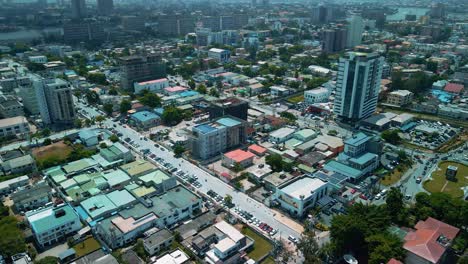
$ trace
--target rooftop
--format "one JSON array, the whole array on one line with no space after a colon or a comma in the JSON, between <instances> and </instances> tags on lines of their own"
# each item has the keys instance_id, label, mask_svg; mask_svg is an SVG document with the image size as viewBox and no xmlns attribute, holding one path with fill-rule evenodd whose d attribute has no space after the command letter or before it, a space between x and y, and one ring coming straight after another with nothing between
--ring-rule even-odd
<instances>
[{"instance_id":1,"label":"rooftop","mask_svg":"<svg viewBox=\"0 0 468 264\"><path fill-rule=\"evenodd\" d=\"M235 162L239 162L239 163L245 160L255 157L255 156L253 153L239 149L233 151L225 153L224 156L235 161Z\"/></svg>"},{"instance_id":2,"label":"rooftop","mask_svg":"<svg viewBox=\"0 0 468 264\"><path fill-rule=\"evenodd\" d=\"M207 134L209 133L217 130L217 128L212 126L208 124L200 124L202 125L195 126L194 129L199 131L199 132L203 134Z\"/></svg>"},{"instance_id":3,"label":"rooftop","mask_svg":"<svg viewBox=\"0 0 468 264\"><path fill-rule=\"evenodd\" d=\"M351 158L350 161L357 164L362 165L363 165L372 160L376 158L377 156L376 154L370 153L366 153L357 158Z\"/></svg>"},{"instance_id":4,"label":"rooftop","mask_svg":"<svg viewBox=\"0 0 468 264\"><path fill-rule=\"evenodd\" d=\"M0 127L14 126L15 125L25 123L23 124L27 124L27 119L23 116L17 116L15 117L0 119Z\"/></svg>"},{"instance_id":5,"label":"rooftop","mask_svg":"<svg viewBox=\"0 0 468 264\"><path fill-rule=\"evenodd\" d=\"M187 88L185 87L179 86L175 86L173 87L169 87L165 88L165 92L166 91L170 93L177 92L182 92L187 90Z\"/></svg>"},{"instance_id":6,"label":"rooftop","mask_svg":"<svg viewBox=\"0 0 468 264\"><path fill-rule=\"evenodd\" d=\"M241 232L231 225L224 221L221 221L217 223L213 226L216 228L220 231L225 234L236 243L245 237Z\"/></svg>"},{"instance_id":7,"label":"rooftop","mask_svg":"<svg viewBox=\"0 0 468 264\"><path fill-rule=\"evenodd\" d=\"M139 111L141 112L137 112L131 115L131 119L132 118L136 119L141 122L145 122L156 119L160 119L160 117L154 113L153 112L145 111Z\"/></svg>"},{"instance_id":8,"label":"rooftop","mask_svg":"<svg viewBox=\"0 0 468 264\"><path fill-rule=\"evenodd\" d=\"M136 160L136 161L122 165L120 168L124 171L130 176L133 177L156 170L156 167L152 164L146 161L140 160Z\"/></svg>"},{"instance_id":9,"label":"rooftop","mask_svg":"<svg viewBox=\"0 0 468 264\"><path fill-rule=\"evenodd\" d=\"M242 123L232 118L226 117L222 118L219 119L215 121L217 122L217 123L227 127L233 127L241 124Z\"/></svg>"},{"instance_id":10,"label":"rooftop","mask_svg":"<svg viewBox=\"0 0 468 264\"><path fill-rule=\"evenodd\" d=\"M316 190L327 184L327 183L317 178L305 177L303 177L281 188L281 191L296 199L300 200L302 196L303 197L306 198L313 194Z\"/></svg>"},{"instance_id":11,"label":"rooftop","mask_svg":"<svg viewBox=\"0 0 468 264\"><path fill-rule=\"evenodd\" d=\"M444 90L447 92L454 93L461 93L463 91L464 87L462 84L450 83L449 83L445 86Z\"/></svg>"},{"instance_id":12,"label":"rooftop","mask_svg":"<svg viewBox=\"0 0 468 264\"><path fill-rule=\"evenodd\" d=\"M335 161L336 160L332 160L325 164L324 169L327 170L339 173L343 175L349 176L353 178L357 178L361 176L362 172L356 169L339 162Z\"/></svg>"},{"instance_id":13,"label":"rooftop","mask_svg":"<svg viewBox=\"0 0 468 264\"><path fill-rule=\"evenodd\" d=\"M170 178L170 176L160 170L155 170L157 171L153 171L139 177L139 179L146 183L160 184L166 180Z\"/></svg>"},{"instance_id":14,"label":"rooftop","mask_svg":"<svg viewBox=\"0 0 468 264\"><path fill-rule=\"evenodd\" d=\"M367 135L361 132L359 132L352 137L346 140L345 139L345 144L353 146L358 146L365 143L366 142L370 139Z\"/></svg>"},{"instance_id":15,"label":"rooftop","mask_svg":"<svg viewBox=\"0 0 468 264\"><path fill-rule=\"evenodd\" d=\"M248 150L250 150L260 154L264 153L268 150L267 149L258 145L254 144L252 146L251 144L248 148Z\"/></svg>"},{"instance_id":16,"label":"rooftop","mask_svg":"<svg viewBox=\"0 0 468 264\"><path fill-rule=\"evenodd\" d=\"M142 82L137 83L140 85L146 85L151 84L165 82L169 80L166 78L162 78L160 79L153 80Z\"/></svg>"},{"instance_id":17,"label":"rooftop","mask_svg":"<svg viewBox=\"0 0 468 264\"><path fill-rule=\"evenodd\" d=\"M74 211L69 205L64 205L57 207L52 207L46 208L42 210L36 211L31 211L26 213L26 216L32 228L36 234L42 233L52 228L60 226L71 221L78 219L78 215Z\"/></svg>"},{"instance_id":18,"label":"rooftop","mask_svg":"<svg viewBox=\"0 0 468 264\"><path fill-rule=\"evenodd\" d=\"M407 90L395 90L397 91L392 91L390 94L402 96L407 96L413 93Z\"/></svg>"},{"instance_id":19,"label":"rooftop","mask_svg":"<svg viewBox=\"0 0 468 264\"><path fill-rule=\"evenodd\" d=\"M283 127L270 133L270 137L281 138L287 137L288 136L295 132L295 130L291 128L285 127Z\"/></svg>"}]
</instances>

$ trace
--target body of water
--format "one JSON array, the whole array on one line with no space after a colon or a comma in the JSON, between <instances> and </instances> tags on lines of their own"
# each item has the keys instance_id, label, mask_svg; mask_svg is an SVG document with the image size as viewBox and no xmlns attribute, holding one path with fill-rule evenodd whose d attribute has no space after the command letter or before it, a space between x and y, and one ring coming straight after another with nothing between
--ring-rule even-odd
<instances>
[{"instance_id":1,"label":"body of water","mask_svg":"<svg viewBox=\"0 0 468 264\"><path fill-rule=\"evenodd\" d=\"M386 16L386 20L389 21L393 21L404 20L407 14L416 15L417 19L422 16L427 14L426 13L429 11L429 8L408 7L407 7L402 7L404 8L398 8L398 12L394 14L388 15Z\"/></svg>"}]
</instances>

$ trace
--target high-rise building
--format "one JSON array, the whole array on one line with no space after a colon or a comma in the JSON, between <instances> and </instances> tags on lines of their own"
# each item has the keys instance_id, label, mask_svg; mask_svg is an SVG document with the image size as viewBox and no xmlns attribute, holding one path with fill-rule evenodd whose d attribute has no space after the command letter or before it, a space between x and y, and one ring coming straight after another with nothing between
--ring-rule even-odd
<instances>
[{"instance_id":1,"label":"high-rise building","mask_svg":"<svg viewBox=\"0 0 468 264\"><path fill-rule=\"evenodd\" d=\"M86 4L85 0L71 0L71 5L72 17L75 19L80 19L86 17Z\"/></svg>"},{"instance_id":2,"label":"high-rise building","mask_svg":"<svg viewBox=\"0 0 468 264\"><path fill-rule=\"evenodd\" d=\"M105 33L101 24L93 22L88 22L82 21L79 23L75 23L75 22L64 24L63 28L64 36L64 40L66 43L75 44L82 42L98 40L104 40L106 37Z\"/></svg>"},{"instance_id":3,"label":"high-rise building","mask_svg":"<svg viewBox=\"0 0 468 264\"><path fill-rule=\"evenodd\" d=\"M347 34L347 30L344 28L337 27L335 28L326 30L321 34L323 34L322 51L328 53L333 53L338 52L344 50L345 46L346 46Z\"/></svg>"},{"instance_id":4,"label":"high-rise building","mask_svg":"<svg viewBox=\"0 0 468 264\"><path fill-rule=\"evenodd\" d=\"M97 5L98 13L102 15L108 15L112 13L114 9L114 5L113 0L97 0Z\"/></svg>"},{"instance_id":5,"label":"high-rise building","mask_svg":"<svg viewBox=\"0 0 468 264\"><path fill-rule=\"evenodd\" d=\"M217 100L212 102L208 108L209 116L210 119L213 119L221 117L225 115L230 115L238 118L243 120L247 120L247 114L249 106L248 102L239 99L234 97L229 97L229 98Z\"/></svg>"},{"instance_id":6,"label":"high-rise building","mask_svg":"<svg viewBox=\"0 0 468 264\"><path fill-rule=\"evenodd\" d=\"M446 13L446 11L445 4L441 3L433 3L435 4L431 5L430 13L430 17L440 19L445 17Z\"/></svg>"},{"instance_id":7,"label":"high-rise building","mask_svg":"<svg viewBox=\"0 0 468 264\"><path fill-rule=\"evenodd\" d=\"M334 112L338 117L344 121L356 122L368 117L374 113L376 109L382 73L384 58L379 56L378 54L370 53L349 52L345 57L340 58L339 63L339 67L336 85L336 90L334 106Z\"/></svg>"},{"instance_id":8,"label":"high-rise building","mask_svg":"<svg viewBox=\"0 0 468 264\"><path fill-rule=\"evenodd\" d=\"M150 54L145 56L130 56L119 58L121 75L121 87L128 91L133 91L135 82L139 82L152 80L164 77L166 75L165 70L165 65L161 58L161 56L157 54Z\"/></svg>"},{"instance_id":9,"label":"high-rise building","mask_svg":"<svg viewBox=\"0 0 468 264\"><path fill-rule=\"evenodd\" d=\"M68 125L72 124L76 118L76 115L73 100L71 85L63 79L45 79L38 76L33 76L33 84L38 105L42 120L44 124L49 124Z\"/></svg>"},{"instance_id":10,"label":"high-rise building","mask_svg":"<svg viewBox=\"0 0 468 264\"><path fill-rule=\"evenodd\" d=\"M363 31L364 29L364 23L362 17L357 15L354 15L350 18L347 33L347 47L354 47L361 44Z\"/></svg>"},{"instance_id":11,"label":"high-rise building","mask_svg":"<svg viewBox=\"0 0 468 264\"><path fill-rule=\"evenodd\" d=\"M158 31L161 35L168 36L182 36L195 31L195 19L191 17L186 17L166 16L162 16L158 18Z\"/></svg>"},{"instance_id":12,"label":"high-rise building","mask_svg":"<svg viewBox=\"0 0 468 264\"><path fill-rule=\"evenodd\" d=\"M122 19L122 25L124 30L135 31L143 31L145 28L145 18L141 16L123 16Z\"/></svg>"}]
</instances>

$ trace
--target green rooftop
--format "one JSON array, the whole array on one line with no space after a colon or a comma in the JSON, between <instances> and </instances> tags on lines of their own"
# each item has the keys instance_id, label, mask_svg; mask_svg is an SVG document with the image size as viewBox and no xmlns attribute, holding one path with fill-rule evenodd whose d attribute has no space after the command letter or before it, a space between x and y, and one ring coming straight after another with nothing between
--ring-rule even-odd
<instances>
[{"instance_id":1,"label":"green rooftop","mask_svg":"<svg viewBox=\"0 0 468 264\"><path fill-rule=\"evenodd\" d=\"M34 233L38 234L43 233L53 228L61 226L72 221L79 221L78 215L74 211L69 205L64 205L60 207L53 207L41 210L42 211L32 211L27 213L26 216L29 222ZM56 212L60 211L60 213L63 209L63 215L56 217Z\"/></svg>"},{"instance_id":2,"label":"green rooftop","mask_svg":"<svg viewBox=\"0 0 468 264\"><path fill-rule=\"evenodd\" d=\"M155 170L157 171L154 171L139 177L140 181L141 180L147 185L152 183L157 185L170 178L167 174L160 170Z\"/></svg>"}]
</instances>

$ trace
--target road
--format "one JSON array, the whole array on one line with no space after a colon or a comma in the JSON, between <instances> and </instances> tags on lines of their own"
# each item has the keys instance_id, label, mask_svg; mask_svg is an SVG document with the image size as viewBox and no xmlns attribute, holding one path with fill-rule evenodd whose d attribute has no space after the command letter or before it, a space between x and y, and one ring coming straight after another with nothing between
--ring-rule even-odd
<instances>
[{"instance_id":1,"label":"road","mask_svg":"<svg viewBox=\"0 0 468 264\"><path fill-rule=\"evenodd\" d=\"M125 125L123 126L107 118L102 125L105 127L113 128L124 135L120 138L130 138L136 143L140 145L138 152L142 156L141 149L148 149L166 162L170 163L175 167L191 175L195 175L199 178L198 182L202 183L202 187L198 190L206 194L210 189L216 192L223 197L228 194L232 196L232 200L238 207L251 213L261 221L267 223L273 228L279 230L275 236L285 239L289 236L300 237L299 233L290 227L275 219L275 213L263 204L258 202L247 195L241 192L236 191L233 187L210 174L196 165L189 162L182 158L175 158L172 152L154 146L154 142L150 140L144 140L139 132L132 129ZM87 117L94 117L102 114L94 108L88 107L83 105L79 102L76 103L79 106L87 111Z\"/></svg>"}]
</instances>

